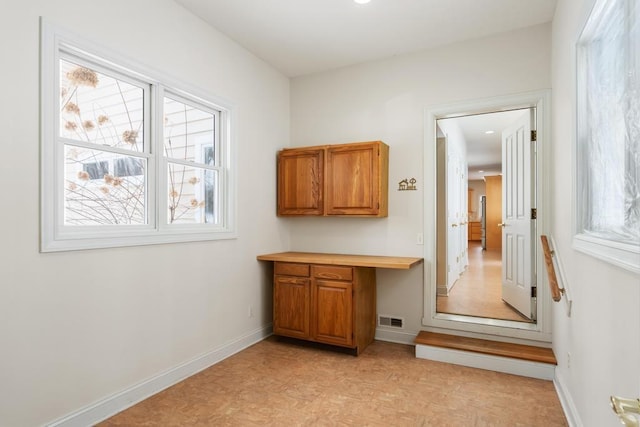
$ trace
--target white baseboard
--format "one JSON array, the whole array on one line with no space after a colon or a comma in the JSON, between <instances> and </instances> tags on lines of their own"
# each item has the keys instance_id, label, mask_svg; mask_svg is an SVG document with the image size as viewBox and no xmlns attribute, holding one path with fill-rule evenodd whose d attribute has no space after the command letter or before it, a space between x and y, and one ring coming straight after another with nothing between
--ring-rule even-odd
<instances>
[{"instance_id":1,"label":"white baseboard","mask_svg":"<svg viewBox=\"0 0 640 427\"><path fill-rule=\"evenodd\" d=\"M375 334L375 339L381 341L391 342L395 343L413 345L415 344L415 339L418 333L419 332L414 331L410 332L404 331L397 331L386 329L377 328Z\"/></svg>"},{"instance_id":2,"label":"white baseboard","mask_svg":"<svg viewBox=\"0 0 640 427\"><path fill-rule=\"evenodd\" d=\"M583 425L570 393L569 392L563 379L557 370L553 382L567 421L570 427L582 427Z\"/></svg>"},{"instance_id":3,"label":"white baseboard","mask_svg":"<svg viewBox=\"0 0 640 427\"><path fill-rule=\"evenodd\" d=\"M504 357L444 348L418 344L416 347L416 357L431 360L494 371L535 378L547 380L553 380L555 376L555 365L548 364Z\"/></svg>"},{"instance_id":4,"label":"white baseboard","mask_svg":"<svg viewBox=\"0 0 640 427\"><path fill-rule=\"evenodd\" d=\"M183 380L268 337L272 332L272 325L267 325L190 361L184 363L122 391L61 418L46 425L50 427L84 427L98 423Z\"/></svg>"}]
</instances>

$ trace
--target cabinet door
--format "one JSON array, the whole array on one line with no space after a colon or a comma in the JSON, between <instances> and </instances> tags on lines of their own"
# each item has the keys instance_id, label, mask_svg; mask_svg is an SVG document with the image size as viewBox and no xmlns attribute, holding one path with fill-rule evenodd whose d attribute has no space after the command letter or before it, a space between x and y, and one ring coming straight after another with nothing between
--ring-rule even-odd
<instances>
[{"instance_id":1,"label":"cabinet door","mask_svg":"<svg viewBox=\"0 0 640 427\"><path fill-rule=\"evenodd\" d=\"M277 207L278 215L324 215L323 197L324 149L288 149L278 152L278 196Z\"/></svg>"},{"instance_id":2,"label":"cabinet door","mask_svg":"<svg viewBox=\"0 0 640 427\"><path fill-rule=\"evenodd\" d=\"M306 339L310 338L310 280L307 278L303 278L287 276L275 276L274 287L274 315L273 330L274 334Z\"/></svg>"},{"instance_id":3,"label":"cabinet door","mask_svg":"<svg viewBox=\"0 0 640 427\"><path fill-rule=\"evenodd\" d=\"M313 303L312 315L311 316L313 324L312 329L313 339L319 342L330 344L345 346L353 346L354 342L353 335L353 297L352 293L353 285L351 282L327 280L313 278L312 283L313 295L312 299Z\"/></svg>"},{"instance_id":4,"label":"cabinet door","mask_svg":"<svg viewBox=\"0 0 640 427\"><path fill-rule=\"evenodd\" d=\"M327 150L326 185L326 215L334 215L387 216L388 166L388 146L380 142L370 142L329 146Z\"/></svg>"}]
</instances>

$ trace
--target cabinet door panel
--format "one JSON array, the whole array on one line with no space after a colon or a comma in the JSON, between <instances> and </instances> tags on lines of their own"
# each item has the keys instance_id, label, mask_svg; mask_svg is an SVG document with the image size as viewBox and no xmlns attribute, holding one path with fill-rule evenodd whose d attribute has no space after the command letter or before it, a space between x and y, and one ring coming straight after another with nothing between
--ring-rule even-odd
<instances>
[{"instance_id":1,"label":"cabinet door panel","mask_svg":"<svg viewBox=\"0 0 640 427\"><path fill-rule=\"evenodd\" d=\"M274 324L273 329L275 334L298 338L310 338L310 283L309 279L284 276L276 276L274 284Z\"/></svg>"},{"instance_id":2,"label":"cabinet door panel","mask_svg":"<svg viewBox=\"0 0 640 427\"><path fill-rule=\"evenodd\" d=\"M323 215L324 211L323 183L324 165L324 151L320 149L309 150L299 149L293 149L280 152L278 159L278 215Z\"/></svg>"},{"instance_id":3,"label":"cabinet door panel","mask_svg":"<svg viewBox=\"0 0 640 427\"><path fill-rule=\"evenodd\" d=\"M378 140L374 142L357 143L329 146L327 150L326 161L326 176L325 193L326 215L387 216L388 174L388 146Z\"/></svg>"},{"instance_id":4,"label":"cabinet door panel","mask_svg":"<svg viewBox=\"0 0 640 427\"><path fill-rule=\"evenodd\" d=\"M334 214L357 213L366 214L375 213L378 201L374 185L377 180L377 169L375 165L375 158L377 154L372 146L363 147L348 147L329 149L327 158L328 168L327 185L328 205L327 214Z\"/></svg>"},{"instance_id":5,"label":"cabinet door panel","mask_svg":"<svg viewBox=\"0 0 640 427\"><path fill-rule=\"evenodd\" d=\"M353 297L352 292L353 286L351 282L346 282L316 279L312 280L313 294L313 314L312 312L313 326L312 331L314 339L319 342L347 346L353 346Z\"/></svg>"}]
</instances>

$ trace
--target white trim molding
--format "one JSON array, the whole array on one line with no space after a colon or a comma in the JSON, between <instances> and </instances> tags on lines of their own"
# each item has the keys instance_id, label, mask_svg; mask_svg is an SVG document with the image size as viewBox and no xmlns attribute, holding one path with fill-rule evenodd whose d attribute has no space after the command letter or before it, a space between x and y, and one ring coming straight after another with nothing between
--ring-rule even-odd
<instances>
[{"instance_id":1,"label":"white trim molding","mask_svg":"<svg viewBox=\"0 0 640 427\"><path fill-rule=\"evenodd\" d=\"M436 120L449 117L511 110L521 108L536 108L536 125L537 129L536 196L537 215L535 240L539 243L539 235L548 234L550 227L550 175L551 91L547 89L536 91L427 107L425 111L424 172L424 180L434 184L425 186L424 203L424 230L426 234L436 235L437 217L436 206L437 164L435 142L437 137ZM535 270L538 280L537 287L537 321L533 324L526 324L522 322L504 321L468 316L450 315L436 312L436 239L431 245L424 244L424 310L422 324L430 329L455 330L457 334L468 333L488 335L540 342L551 342L551 304L542 253L540 244L536 244L536 255L537 263Z\"/></svg>"},{"instance_id":2,"label":"white trim molding","mask_svg":"<svg viewBox=\"0 0 640 427\"><path fill-rule=\"evenodd\" d=\"M552 380L555 376L555 365L511 358L437 347L421 344L416 345L416 357L419 358L464 366L529 377L546 380Z\"/></svg>"},{"instance_id":3,"label":"white trim molding","mask_svg":"<svg viewBox=\"0 0 640 427\"><path fill-rule=\"evenodd\" d=\"M576 407L570 394L562 378L556 369L556 375L553 380L553 383L557 393L559 400L568 423L570 427L582 427L583 425Z\"/></svg>"},{"instance_id":4,"label":"white trim molding","mask_svg":"<svg viewBox=\"0 0 640 427\"><path fill-rule=\"evenodd\" d=\"M400 344L413 345L415 344L415 339L419 332L413 331L409 332L405 331L396 331L388 329L377 328L375 332L375 340L396 343Z\"/></svg>"},{"instance_id":5,"label":"white trim molding","mask_svg":"<svg viewBox=\"0 0 640 427\"><path fill-rule=\"evenodd\" d=\"M592 256L637 274L640 274L640 246L634 245L598 238L584 234L576 234L573 239L572 247L576 250Z\"/></svg>"},{"instance_id":6,"label":"white trim molding","mask_svg":"<svg viewBox=\"0 0 640 427\"><path fill-rule=\"evenodd\" d=\"M237 149L236 136L237 106L194 85L165 75L161 72L86 40L41 18L40 24L41 54L40 91L40 143L41 147L40 164L40 252L49 252L227 239L237 239ZM62 63L73 64L84 67L135 88L142 112L139 125L129 124L142 131L136 150L123 149L118 127L109 136L119 144L100 144L103 134L85 132L82 138L63 132L60 103ZM123 209L128 215L110 217L111 206L121 206L118 202L105 202L100 193L113 194L115 188L122 189L123 184L100 186L102 177L92 177L96 182L73 201L75 222L65 217L71 210L66 207L72 199L66 196L70 186L81 188L66 173L65 152L67 148L105 156L104 164L117 157L133 159L146 164L135 183L135 190L122 199L133 198L140 207ZM211 139L216 151L215 161L209 164L198 163L190 158L182 159L163 155L164 139L164 99L170 99L209 114L214 122ZM167 213L169 209L167 168L170 163L217 175L215 197L216 221L211 223L199 222L168 223ZM78 126L80 108L71 102L68 94L67 106L74 105L73 122L66 122L75 130ZM194 197L191 207L184 201L181 207L202 209ZM75 169L83 162L72 156ZM95 120L85 120L89 124L94 130ZM108 114L100 116L109 122Z\"/></svg>"},{"instance_id":7,"label":"white trim molding","mask_svg":"<svg viewBox=\"0 0 640 427\"><path fill-rule=\"evenodd\" d=\"M573 95L575 112L572 151L574 168L572 189L573 193L573 228L574 234L572 247L576 250L640 275L640 243L638 233L639 213L633 208L637 195L637 176L640 166L634 144L633 121L638 119L631 113L637 110L640 102L631 89L638 83L636 53L639 46L637 39L632 33L633 13L628 13L633 2L625 0L614 1L604 0L595 0L590 11L585 18L575 46L575 72L576 82ZM611 93L622 93L622 98L612 98ZM611 61L614 56L620 60Z\"/></svg>"}]
</instances>

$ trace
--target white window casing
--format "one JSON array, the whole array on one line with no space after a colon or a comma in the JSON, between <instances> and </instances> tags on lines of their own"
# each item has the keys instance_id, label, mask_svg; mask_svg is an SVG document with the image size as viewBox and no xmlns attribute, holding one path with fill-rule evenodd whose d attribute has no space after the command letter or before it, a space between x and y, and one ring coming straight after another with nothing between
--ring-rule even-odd
<instances>
[{"instance_id":1,"label":"white window casing","mask_svg":"<svg viewBox=\"0 0 640 427\"><path fill-rule=\"evenodd\" d=\"M41 251L46 252L236 238L236 153L232 129L234 110L232 105L197 88L130 61L41 20ZM179 156L171 157L165 146L166 119L165 98L178 101L183 108L185 118L181 123L183 145ZM177 165L179 182L170 179L167 172L171 165ZM201 151L207 145L213 160L205 165ZM173 210L169 209L170 198L175 205Z\"/></svg>"},{"instance_id":2,"label":"white window casing","mask_svg":"<svg viewBox=\"0 0 640 427\"><path fill-rule=\"evenodd\" d=\"M580 251L636 273L640 273L640 34L640 7L635 0L597 0L577 42L576 131L576 192L574 248Z\"/></svg>"}]
</instances>

